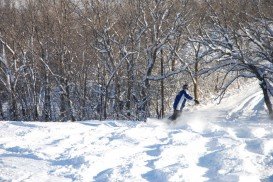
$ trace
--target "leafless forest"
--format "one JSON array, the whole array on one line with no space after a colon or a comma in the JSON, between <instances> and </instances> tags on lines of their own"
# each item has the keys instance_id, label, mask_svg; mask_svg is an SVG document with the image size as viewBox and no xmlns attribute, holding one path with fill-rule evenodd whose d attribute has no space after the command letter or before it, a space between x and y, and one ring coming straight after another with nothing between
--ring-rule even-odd
<instances>
[{"instance_id":1,"label":"leafless forest","mask_svg":"<svg viewBox=\"0 0 273 182\"><path fill-rule=\"evenodd\" d=\"M171 111L174 97L184 83L189 83L194 97L202 101L209 99L212 94L216 94L221 98L229 87L240 86L240 80L258 79L264 96L269 115L273 115L272 104L270 98L273 94L273 1L267 0L127 0L0 0L0 120L57 121L100 119L111 119L142 120L148 117L163 117Z\"/></svg>"}]
</instances>

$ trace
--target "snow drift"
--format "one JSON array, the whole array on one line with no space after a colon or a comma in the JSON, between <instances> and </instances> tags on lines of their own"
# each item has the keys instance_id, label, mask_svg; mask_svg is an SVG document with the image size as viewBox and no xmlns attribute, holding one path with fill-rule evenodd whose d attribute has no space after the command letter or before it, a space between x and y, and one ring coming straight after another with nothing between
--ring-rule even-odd
<instances>
[{"instance_id":1,"label":"snow drift","mask_svg":"<svg viewBox=\"0 0 273 182\"><path fill-rule=\"evenodd\" d=\"M168 124L166 120L148 119L147 123L127 121L91 121L71 123L12 122L0 122L0 181L137 181L249 181L273 181L273 124L268 121L264 108L262 93L255 89L247 89L242 93L236 93L225 99L221 105L207 105L184 112L182 117L175 123Z\"/></svg>"}]
</instances>

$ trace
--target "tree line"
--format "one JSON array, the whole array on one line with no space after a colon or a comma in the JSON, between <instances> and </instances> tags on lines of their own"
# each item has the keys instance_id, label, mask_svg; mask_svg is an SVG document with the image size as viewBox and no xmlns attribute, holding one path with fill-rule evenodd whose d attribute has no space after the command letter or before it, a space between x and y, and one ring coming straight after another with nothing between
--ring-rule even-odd
<instances>
[{"instance_id":1,"label":"tree line","mask_svg":"<svg viewBox=\"0 0 273 182\"><path fill-rule=\"evenodd\" d=\"M1 0L0 5L0 116L1 120L58 121L97 119L101 120L110 119L142 120L150 116L163 117L171 109L174 96L184 83L188 82L192 86L195 98L206 98L212 93L219 93L219 100L223 97L227 89L242 79L258 79L264 95L265 101L269 114L273 115L272 104L273 62L273 3L269 0L242 0L238 2L234 0L206 0L202 1L190 0L114 0L110 1L94 0Z\"/></svg>"}]
</instances>

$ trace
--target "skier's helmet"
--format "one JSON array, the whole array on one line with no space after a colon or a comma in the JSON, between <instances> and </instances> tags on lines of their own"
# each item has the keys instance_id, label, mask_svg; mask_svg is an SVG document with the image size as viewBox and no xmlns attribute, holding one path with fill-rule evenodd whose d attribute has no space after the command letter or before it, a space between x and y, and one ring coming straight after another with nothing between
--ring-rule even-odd
<instances>
[{"instance_id":1,"label":"skier's helmet","mask_svg":"<svg viewBox=\"0 0 273 182\"><path fill-rule=\"evenodd\" d=\"M183 87L183 89L188 89L188 84L184 84Z\"/></svg>"}]
</instances>

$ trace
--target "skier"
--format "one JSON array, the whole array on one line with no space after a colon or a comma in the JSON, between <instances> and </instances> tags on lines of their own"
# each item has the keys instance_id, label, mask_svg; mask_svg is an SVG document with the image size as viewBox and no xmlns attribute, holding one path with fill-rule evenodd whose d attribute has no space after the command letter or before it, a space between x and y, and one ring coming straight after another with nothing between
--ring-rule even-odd
<instances>
[{"instance_id":1,"label":"skier","mask_svg":"<svg viewBox=\"0 0 273 182\"><path fill-rule=\"evenodd\" d=\"M185 106L187 100L192 100L196 103L194 104L199 104L199 101L195 99L187 93L188 88L188 84L184 84L183 87L183 88L177 95L174 102L173 107L174 111L172 116L169 117L169 119L173 121L175 120L181 115L182 111Z\"/></svg>"}]
</instances>

